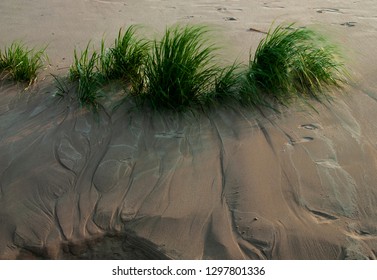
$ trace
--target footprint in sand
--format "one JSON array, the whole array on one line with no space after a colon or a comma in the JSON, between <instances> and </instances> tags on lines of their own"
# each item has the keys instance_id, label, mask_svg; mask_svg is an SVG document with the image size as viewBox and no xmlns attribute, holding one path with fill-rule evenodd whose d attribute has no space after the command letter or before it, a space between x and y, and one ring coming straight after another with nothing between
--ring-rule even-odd
<instances>
[{"instance_id":1,"label":"footprint in sand","mask_svg":"<svg viewBox=\"0 0 377 280\"><path fill-rule=\"evenodd\" d=\"M313 131L321 128L323 128L316 124L307 123L309 124L304 124L299 126L299 128L303 128L304 129ZM314 140L314 138L309 136L305 136L306 137L302 137L300 140L296 141L295 140L291 141L291 144L294 145L294 144L310 142Z\"/></svg>"},{"instance_id":2,"label":"footprint in sand","mask_svg":"<svg viewBox=\"0 0 377 280\"><path fill-rule=\"evenodd\" d=\"M97 2L103 4L117 4L126 6L126 4L121 1L117 1L105 0L94 0L94 2Z\"/></svg>"},{"instance_id":3,"label":"footprint in sand","mask_svg":"<svg viewBox=\"0 0 377 280\"><path fill-rule=\"evenodd\" d=\"M315 140L313 139L315 138L311 137L306 136L308 137L303 137L301 140L301 142L309 142Z\"/></svg>"},{"instance_id":4,"label":"footprint in sand","mask_svg":"<svg viewBox=\"0 0 377 280\"><path fill-rule=\"evenodd\" d=\"M217 11L223 12L228 10L226 9L228 8L223 7L219 7L218 9L217 7Z\"/></svg>"},{"instance_id":5,"label":"footprint in sand","mask_svg":"<svg viewBox=\"0 0 377 280\"><path fill-rule=\"evenodd\" d=\"M319 129L319 126L318 125L310 124L304 124L299 127L302 128L309 130L315 130Z\"/></svg>"},{"instance_id":6,"label":"footprint in sand","mask_svg":"<svg viewBox=\"0 0 377 280\"><path fill-rule=\"evenodd\" d=\"M263 2L263 6L264 8L277 9L284 9L285 7L278 4L271 2L273 3L269 3L265 2L264 4Z\"/></svg>"},{"instance_id":7,"label":"footprint in sand","mask_svg":"<svg viewBox=\"0 0 377 280\"><path fill-rule=\"evenodd\" d=\"M217 11L221 12L225 12L229 10L234 11L242 12L244 9L240 8L233 8L229 9L225 7L219 7L218 6Z\"/></svg>"},{"instance_id":8,"label":"footprint in sand","mask_svg":"<svg viewBox=\"0 0 377 280\"><path fill-rule=\"evenodd\" d=\"M351 27L355 27L357 22L346 22L341 24L342 26Z\"/></svg>"},{"instance_id":9,"label":"footprint in sand","mask_svg":"<svg viewBox=\"0 0 377 280\"><path fill-rule=\"evenodd\" d=\"M341 13L339 9L335 8L322 8L324 9L320 9L315 12L319 13Z\"/></svg>"},{"instance_id":10,"label":"footprint in sand","mask_svg":"<svg viewBox=\"0 0 377 280\"><path fill-rule=\"evenodd\" d=\"M310 142L314 140L314 138L313 137L305 136L298 140L291 140L291 144L293 145L297 144Z\"/></svg>"}]
</instances>

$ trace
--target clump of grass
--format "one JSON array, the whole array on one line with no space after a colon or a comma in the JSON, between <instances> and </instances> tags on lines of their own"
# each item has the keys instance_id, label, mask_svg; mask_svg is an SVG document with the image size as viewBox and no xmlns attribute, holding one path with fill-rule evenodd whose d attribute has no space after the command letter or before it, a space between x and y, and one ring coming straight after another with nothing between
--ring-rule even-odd
<instances>
[{"instance_id":1,"label":"clump of grass","mask_svg":"<svg viewBox=\"0 0 377 280\"><path fill-rule=\"evenodd\" d=\"M204 105L211 106L216 103L222 105L230 103L237 101L237 97L239 93L240 87L240 80L242 73L240 70L241 69L241 65L235 62L230 66L220 68L216 71L218 72L214 80L212 90L208 92L203 95L202 102Z\"/></svg>"},{"instance_id":2,"label":"clump of grass","mask_svg":"<svg viewBox=\"0 0 377 280\"><path fill-rule=\"evenodd\" d=\"M106 48L102 39L100 51L89 52L89 45L79 54L74 51L74 62L70 69L69 79L78 82L77 95L81 105L89 105L97 109L102 87L114 80L119 80L123 82L127 91L139 105L147 103L154 109L169 109L177 111L198 107L237 102L246 105L274 107L275 103L287 105L297 98L322 100L329 97L328 87L340 87L344 79L344 64L340 62L336 48L326 42L324 38L307 28L296 28L292 25L285 27L280 25L269 31L265 39L260 42L253 58L249 59L249 65L243 69L236 63L227 67L217 65L216 46L210 42L209 29L204 26L187 26L169 27L160 41L156 40L152 42L135 37L136 26L132 26L123 32L121 28L113 46Z\"/></svg>"},{"instance_id":3,"label":"clump of grass","mask_svg":"<svg viewBox=\"0 0 377 280\"><path fill-rule=\"evenodd\" d=\"M90 44L88 44L86 48L78 55L76 48L74 54L74 61L70 68L69 73L69 77L72 82L78 81L77 90L77 96L81 106L92 106L95 110L98 106L98 100L101 96L100 92L100 88L104 82L103 76L101 74L98 70L98 66L99 54L94 50L91 54L89 51Z\"/></svg>"},{"instance_id":4,"label":"clump of grass","mask_svg":"<svg viewBox=\"0 0 377 280\"><path fill-rule=\"evenodd\" d=\"M135 35L136 27L131 25L123 34L122 29L119 30L118 36L115 40L114 46L110 48L106 54L104 51L102 46L101 57L101 64L104 75L110 79L122 79L126 81L139 80L142 73L142 69L145 64L150 45L148 41L141 39L137 39Z\"/></svg>"},{"instance_id":5,"label":"clump of grass","mask_svg":"<svg viewBox=\"0 0 377 280\"><path fill-rule=\"evenodd\" d=\"M139 84L143 78L142 69L145 63L149 48L149 43L145 40L140 40L135 37L136 26L131 26L124 32L120 29L114 45L108 48L105 47L105 41L101 40L101 47L99 52L94 50L93 52L89 52L90 42L87 46L79 55L76 49L74 52L74 63L71 65L69 73L70 81L78 81L77 92L77 96L81 105L90 106L97 108L99 104L99 100L103 95L100 90L107 84L114 80L120 80L127 84Z\"/></svg>"},{"instance_id":6,"label":"clump of grass","mask_svg":"<svg viewBox=\"0 0 377 280\"><path fill-rule=\"evenodd\" d=\"M38 71L43 68L45 55L45 49L38 50L30 49L26 46L20 42L13 42L10 46L5 48L3 52L0 51L0 71L4 72L6 77L9 76L13 79L17 81L27 82L30 84L36 80Z\"/></svg>"},{"instance_id":7,"label":"clump of grass","mask_svg":"<svg viewBox=\"0 0 377 280\"><path fill-rule=\"evenodd\" d=\"M281 104L286 105L296 98L301 97L305 98L309 97L320 100L324 97L328 97L326 90L331 86L340 87L343 81L344 65L340 61L335 47L327 43L325 39L309 29L305 28L294 28L292 24L287 27L279 25L274 30L270 30L265 38L259 44L253 59L250 59L249 67L245 76L241 98L242 102L253 105L267 105L272 101L276 101Z\"/></svg>"},{"instance_id":8,"label":"clump of grass","mask_svg":"<svg viewBox=\"0 0 377 280\"><path fill-rule=\"evenodd\" d=\"M215 64L215 55L216 47L207 40L209 31L206 27L200 26L189 26L181 27L180 26L167 29L161 41L154 41L151 54L148 59L145 69L146 79L146 88L144 93L138 96L149 103L155 109L165 109L182 110L191 106L202 105L204 99L208 100L208 94L216 90L215 85L222 91L227 91L228 87L225 83L227 83L231 74L231 70L225 71L220 67Z\"/></svg>"}]
</instances>

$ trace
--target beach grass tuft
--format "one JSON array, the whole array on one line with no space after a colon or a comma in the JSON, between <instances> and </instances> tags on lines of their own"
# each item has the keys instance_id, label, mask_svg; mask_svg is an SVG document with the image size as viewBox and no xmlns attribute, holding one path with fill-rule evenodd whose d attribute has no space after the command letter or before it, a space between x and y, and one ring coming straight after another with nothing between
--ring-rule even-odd
<instances>
[{"instance_id":1,"label":"beach grass tuft","mask_svg":"<svg viewBox=\"0 0 377 280\"><path fill-rule=\"evenodd\" d=\"M102 71L104 75L110 79L121 79L127 82L135 80L139 80L142 73L142 69L145 64L148 54L150 44L149 41L142 39L137 39L135 33L137 27L133 25L126 29L124 33L122 29L119 30L118 35L113 46L109 48L107 53L103 51L103 46L101 53L102 60L101 61Z\"/></svg>"},{"instance_id":2,"label":"beach grass tuft","mask_svg":"<svg viewBox=\"0 0 377 280\"><path fill-rule=\"evenodd\" d=\"M95 109L98 107L98 100L101 96L100 89L104 82L104 78L98 70L98 63L100 56L96 51L90 52L90 42L87 46L79 55L76 49L74 51L74 61L69 70L69 77L72 82L77 82L77 97L79 101L81 106L89 106Z\"/></svg>"},{"instance_id":3,"label":"beach grass tuft","mask_svg":"<svg viewBox=\"0 0 377 280\"><path fill-rule=\"evenodd\" d=\"M101 43L100 51L90 51L90 41L86 48L79 54L76 49L74 52L74 61L70 68L69 75L71 82L77 82L77 96L79 101L82 106L87 106L97 108L99 104L99 100L103 95L101 89L107 84L115 80L121 80L126 85L140 84L140 80L144 78L142 73L148 53L149 47L149 42L145 40L137 39L135 35L136 27L131 25L124 33L120 30L113 46L106 48L104 39Z\"/></svg>"},{"instance_id":4,"label":"beach grass tuft","mask_svg":"<svg viewBox=\"0 0 377 280\"><path fill-rule=\"evenodd\" d=\"M45 52L45 48L38 50L34 49L30 49L24 44L20 42L13 42L10 46L5 48L4 51L0 51L0 71L4 73L5 77L9 77L14 80L24 82L33 83L37 77L38 71L42 69L44 64L44 60L46 57Z\"/></svg>"},{"instance_id":5,"label":"beach grass tuft","mask_svg":"<svg viewBox=\"0 0 377 280\"><path fill-rule=\"evenodd\" d=\"M297 98L313 98L320 100L329 96L327 91L330 86L339 87L345 81L344 77L344 64L340 61L338 52L334 46L327 43L327 40L308 28L295 28L293 24L286 27L279 25L274 29L269 31L266 37L262 40L258 46L254 56L250 61L249 66L244 79L241 95L243 102L254 105L265 105L277 102L284 105L288 105L292 101Z\"/></svg>"},{"instance_id":6,"label":"beach grass tuft","mask_svg":"<svg viewBox=\"0 0 377 280\"><path fill-rule=\"evenodd\" d=\"M145 91L138 95L155 109L170 109L178 111L183 110L189 107L202 106L204 101L212 101L207 96L217 89L221 90L220 94L226 92L231 85L226 84L230 81L232 67L226 70L217 65L215 61L217 48L208 40L209 29L204 26L186 26L177 26L167 29L164 35L160 41L154 41L151 53L148 58L145 68Z\"/></svg>"}]
</instances>

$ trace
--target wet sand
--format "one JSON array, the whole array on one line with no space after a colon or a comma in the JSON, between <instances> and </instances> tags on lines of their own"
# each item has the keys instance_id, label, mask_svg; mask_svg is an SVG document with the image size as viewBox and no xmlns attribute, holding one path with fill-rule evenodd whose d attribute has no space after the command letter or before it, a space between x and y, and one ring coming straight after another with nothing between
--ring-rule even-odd
<instances>
[{"instance_id":1,"label":"wet sand","mask_svg":"<svg viewBox=\"0 0 377 280\"><path fill-rule=\"evenodd\" d=\"M48 44L49 67L41 73L36 84L27 92L21 86L2 80L0 87L0 259L50 258L55 259L358 259L377 259L377 79L377 58L374 51L377 44L377 3L373 1L312 1L308 5L296 0L280 1L177 1L78 1L36 0L31 7L28 1L3 0L0 4L0 47L20 38L31 45L43 46ZM124 106L113 112L108 108L97 117L68 99L59 100L52 94L56 91L50 73L65 75L72 60L74 47L85 47L90 39L95 45L105 36L111 42L120 28L132 24L143 24L142 32L156 37L169 25L179 23L206 23L214 27L218 41L224 46L223 59L245 61L274 20L278 22L296 22L301 26L311 26L327 34L342 47L352 79L344 89L334 93L333 103L313 104L315 110L296 104L279 114L268 112L253 112L238 108L218 108L203 114L184 113L180 115L129 110Z\"/></svg>"}]
</instances>

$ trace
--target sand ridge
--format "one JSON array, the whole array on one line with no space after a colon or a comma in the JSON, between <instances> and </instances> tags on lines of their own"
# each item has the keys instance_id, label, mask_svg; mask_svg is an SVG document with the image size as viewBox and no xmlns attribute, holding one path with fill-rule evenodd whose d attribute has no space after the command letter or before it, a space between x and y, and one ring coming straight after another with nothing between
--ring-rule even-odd
<instances>
[{"instance_id":1,"label":"sand ridge","mask_svg":"<svg viewBox=\"0 0 377 280\"><path fill-rule=\"evenodd\" d=\"M201 114L180 114L127 110L126 105L113 112L109 110L101 111L97 118L68 99L58 101L53 95L54 85L46 70L30 93L9 82L0 82L0 258L103 259L161 259L377 259L376 163L377 153L375 124L377 91L373 76L376 63L373 53L377 35L373 22L377 6L373 1L349 2L316 0L304 6L295 0L283 1L78 1L66 2L39 0L30 8L21 1L4 1L0 2L0 20L9 23L0 32L0 45L22 37L35 44L49 43L51 70L68 68L74 46L85 46L89 39L100 40L105 32L109 38L121 26L137 23L162 31L166 25L182 22L204 22L220 27L226 40L235 46L233 52L241 59L247 57L251 45L255 47L264 34L251 29L266 31L274 20L321 26L348 50L353 81L328 104L314 104L316 111L297 105L278 114L255 112L237 108L220 108Z\"/></svg>"}]
</instances>

